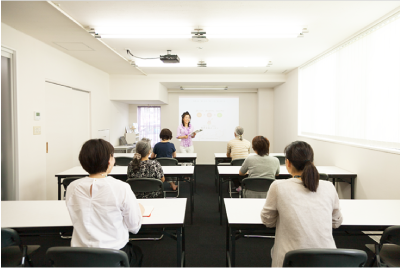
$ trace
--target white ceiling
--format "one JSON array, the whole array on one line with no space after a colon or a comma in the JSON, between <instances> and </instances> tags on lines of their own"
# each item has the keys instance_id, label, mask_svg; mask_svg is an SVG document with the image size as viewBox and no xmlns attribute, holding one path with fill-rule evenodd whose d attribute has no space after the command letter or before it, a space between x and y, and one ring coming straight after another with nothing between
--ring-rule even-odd
<instances>
[{"instance_id":1,"label":"white ceiling","mask_svg":"<svg viewBox=\"0 0 400 268\"><path fill-rule=\"evenodd\" d=\"M161 28L166 34L170 28L185 27L191 30L198 27L211 30L217 27L222 27L228 30L239 28L238 32L260 30L270 27L278 27L282 25L308 26L309 31L304 38L270 39L243 39L239 38L219 39L209 39L209 42L200 44L187 39L101 39L126 58L125 48L129 48L133 54L142 57L157 57L164 54L169 49L180 57L182 62L190 60L194 61L219 59L231 66L236 62L244 65L248 59L273 61L272 67L168 67L140 67L146 74L247 74L280 73L295 68L345 39L374 21L400 6L400 1L128 1L70 1L55 2L67 13L83 26L97 29L112 28L125 31L140 29L152 30ZM142 74L134 68L46 2L2 2L2 22L34 37L60 50L111 74Z\"/></svg>"}]
</instances>

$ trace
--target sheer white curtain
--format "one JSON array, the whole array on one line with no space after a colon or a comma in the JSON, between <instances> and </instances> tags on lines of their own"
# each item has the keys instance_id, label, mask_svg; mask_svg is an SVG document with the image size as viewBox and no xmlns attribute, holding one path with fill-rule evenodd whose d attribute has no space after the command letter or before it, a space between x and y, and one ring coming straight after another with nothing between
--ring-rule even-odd
<instances>
[{"instance_id":1,"label":"sheer white curtain","mask_svg":"<svg viewBox=\"0 0 400 268\"><path fill-rule=\"evenodd\" d=\"M139 137L140 139L145 138L151 139L152 148L153 146L160 141L159 135L161 130L161 117L160 113L161 109L159 106L138 106L138 123Z\"/></svg>"},{"instance_id":2,"label":"sheer white curtain","mask_svg":"<svg viewBox=\"0 0 400 268\"><path fill-rule=\"evenodd\" d=\"M370 147L386 148L391 150L400 151L400 12L376 25L326 54L307 64L299 69L299 134L319 138L345 142Z\"/></svg>"}]
</instances>

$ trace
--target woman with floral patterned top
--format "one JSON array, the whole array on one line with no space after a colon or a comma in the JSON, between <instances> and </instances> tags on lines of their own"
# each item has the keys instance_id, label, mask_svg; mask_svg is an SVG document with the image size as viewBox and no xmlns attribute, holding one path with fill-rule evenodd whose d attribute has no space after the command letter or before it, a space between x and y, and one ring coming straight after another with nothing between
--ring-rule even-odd
<instances>
[{"instance_id":1,"label":"woman with floral patterned top","mask_svg":"<svg viewBox=\"0 0 400 268\"><path fill-rule=\"evenodd\" d=\"M159 162L155 160L149 160L149 156L151 152L151 144L149 139L144 138L140 141L136 143L136 152L134 155L133 159L129 164L127 173L128 179L133 178L155 178L161 180L163 183L165 180L164 174L161 166ZM162 189L158 191L150 192L135 192L136 198L152 198L163 197Z\"/></svg>"},{"instance_id":2,"label":"woman with floral patterned top","mask_svg":"<svg viewBox=\"0 0 400 268\"><path fill-rule=\"evenodd\" d=\"M181 139L180 148L181 153L193 153L194 151L192 140L196 135L196 132L191 135L190 135L194 130L193 126L190 123L191 117L188 111L187 111L182 114L182 122L179 126L177 132L177 139Z\"/></svg>"}]
</instances>

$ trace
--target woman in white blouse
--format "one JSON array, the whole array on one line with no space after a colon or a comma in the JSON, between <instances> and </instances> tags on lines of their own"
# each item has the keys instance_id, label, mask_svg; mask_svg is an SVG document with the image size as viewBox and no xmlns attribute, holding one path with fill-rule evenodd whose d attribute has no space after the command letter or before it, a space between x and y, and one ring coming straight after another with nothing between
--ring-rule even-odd
<instances>
[{"instance_id":1,"label":"woman in white blouse","mask_svg":"<svg viewBox=\"0 0 400 268\"><path fill-rule=\"evenodd\" d=\"M136 234L139 230L141 226L144 207L137 202L136 198L129 185L108 175L111 171L115 163L113 146L107 141L100 139L94 139L88 141L83 145L79 155L79 160L84 170L88 172L90 176L76 180L68 186L66 194L66 203L74 228L71 243L71 247L88 247L107 248L121 250L127 253L130 262L130 266L141 266L142 256L140 248L129 243L129 232Z\"/></svg>"},{"instance_id":2,"label":"woman in white blouse","mask_svg":"<svg viewBox=\"0 0 400 268\"><path fill-rule=\"evenodd\" d=\"M311 248L336 248L332 233L332 228L338 228L341 224L343 219L339 207L339 199L337 193L333 184L328 181L319 181L319 174L313 163L313 151L310 145L302 141L297 141L292 143L285 148L286 164L287 170L294 177L286 180L277 180L272 183L267 195L266 201L261 213L261 217L262 221L266 226L271 228L276 227L275 242L271 252L272 256L272 267L281 267L286 253L291 250Z\"/></svg>"}]
</instances>

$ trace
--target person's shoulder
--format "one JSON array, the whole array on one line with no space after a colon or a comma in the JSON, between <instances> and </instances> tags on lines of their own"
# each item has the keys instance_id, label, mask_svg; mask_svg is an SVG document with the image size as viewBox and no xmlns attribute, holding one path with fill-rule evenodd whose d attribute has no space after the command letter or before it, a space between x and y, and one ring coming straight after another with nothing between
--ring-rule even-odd
<instances>
[{"instance_id":1,"label":"person's shoulder","mask_svg":"<svg viewBox=\"0 0 400 268\"><path fill-rule=\"evenodd\" d=\"M320 187L329 191L334 191L336 194L336 190L335 187L332 182L323 180L319 180L319 186L317 187Z\"/></svg>"},{"instance_id":2,"label":"person's shoulder","mask_svg":"<svg viewBox=\"0 0 400 268\"><path fill-rule=\"evenodd\" d=\"M129 185L128 186L130 185L125 182L117 179L115 179L115 178L111 176L108 176L105 178L108 183L121 187L125 187L125 185Z\"/></svg>"}]
</instances>

